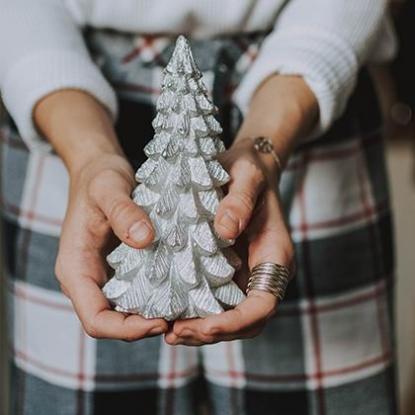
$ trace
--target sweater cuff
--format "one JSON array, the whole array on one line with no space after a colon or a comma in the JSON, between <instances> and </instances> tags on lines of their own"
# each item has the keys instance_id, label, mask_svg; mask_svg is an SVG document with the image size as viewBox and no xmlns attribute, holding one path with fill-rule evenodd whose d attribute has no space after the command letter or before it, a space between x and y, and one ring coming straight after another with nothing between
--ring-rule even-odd
<instances>
[{"instance_id":1,"label":"sweater cuff","mask_svg":"<svg viewBox=\"0 0 415 415\"><path fill-rule=\"evenodd\" d=\"M21 136L31 150L49 151L52 147L40 134L35 127L33 119L33 110L37 102L50 93L63 89L77 89L89 93L108 109L114 120L117 115L117 100L114 92L97 67L88 57L72 51L45 50L41 52L37 52L24 57L15 63L10 69L2 86L2 96L5 105L16 124Z\"/></svg>"},{"instance_id":2,"label":"sweater cuff","mask_svg":"<svg viewBox=\"0 0 415 415\"><path fill-rule=\"evenodd\" d=\"M265 79L273 74L290 75L297 75L302 77L315 95L319 105L319 121L317 126L310 136L305 138L305 140L317 137L327 131L332 124L343 112L356 83L358 68L357 58L347 43L328 34L323 31L318 32L315 28L307 30L303 28L283 35L271 34L265 41L257 58L235 92L233 98L236 103L245 115L248 110L251 99L256 90Z\"/></svg>"}]
</instances>

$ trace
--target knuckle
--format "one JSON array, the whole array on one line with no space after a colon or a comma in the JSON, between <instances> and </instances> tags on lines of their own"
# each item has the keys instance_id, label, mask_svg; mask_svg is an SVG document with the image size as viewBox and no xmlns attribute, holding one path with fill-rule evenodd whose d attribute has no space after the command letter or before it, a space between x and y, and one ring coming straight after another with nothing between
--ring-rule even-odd
<instances>
[{"instance_id":1,"label":"knuckle","mask_svg":"<svg viewBox=\"0 0 415 415\"><path fill-rule=\"evenodd\" d=\"M184 327L177 327L173 326L173 334L177 337L187 337L187 329Z\"/></svg>"},{"instance_id":2,"label":"knuckle","mask_svg":"<svg viewBox=\"0 0 415 415\"><path fill-rule=\"evenodd\" d=\"M209 335L203 335L201 332L201 339L204 344L211 344L215 342L215 336Z\"/></svg>"},{"instance_id":3,"label":"knuckle","mask_svg":"<svg viewBox=\"0 0 415 415\"><path fill-rule=\"evenodd\" d=\"M130 200L126 199L122 198L124 199L117 199L113 201L109 209L108 214L108 219L115 222L119 221L128 214L131 210L131 204Z\"/></svg>"},{"instance_id":4,"label":"knuckle","mask_svg":"<svg viewBox=\"0 0 415 415\"><path fill-rule=\"evenodd\" d=\"M247 213L251 212L253 210L254 206L254 199L253 195L245 191L241 191L233 194L235 204L241 208Z\"/></svg>"},{"instance_id":5,"label":"knuckle","mask_svg":"<svg viewBox=\"0 0 415 415\"><path fill-rule=\"evenodd\" d=\"M208 324L206 324L201 328L200 333L202 338L205 343L212 343L220 332L220 328L214 325Z\"/></svg>"}]
</instances>

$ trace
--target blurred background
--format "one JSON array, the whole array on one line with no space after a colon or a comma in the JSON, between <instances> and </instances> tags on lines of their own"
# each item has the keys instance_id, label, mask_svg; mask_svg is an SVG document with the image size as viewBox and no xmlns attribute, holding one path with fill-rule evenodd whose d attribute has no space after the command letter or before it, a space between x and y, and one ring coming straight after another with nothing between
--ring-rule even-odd
<instances>
[{"instance_id":1,"label":"blurred background","mask_svg":"<svg viewBox=\"0 0 415 415\"><path fill-rule=\"evenodd\" d=\"M399 391L401 407L401 415L415 415L415 266L415 123L414 119L415 103L415 55L413 45L415 41L415 0L390 0L393 14L400 42L400 52L393 64L386 67L372 67L371 71L379 91L385 118L385 136L387 140L387 156L392 192L392 199L395 215L397 274L396 306L399 370ZM0 279L0 415L6 414L6 370L5 359L7 342L5 335L4 315L3 284Z\"/></svg>"}]
</instances>

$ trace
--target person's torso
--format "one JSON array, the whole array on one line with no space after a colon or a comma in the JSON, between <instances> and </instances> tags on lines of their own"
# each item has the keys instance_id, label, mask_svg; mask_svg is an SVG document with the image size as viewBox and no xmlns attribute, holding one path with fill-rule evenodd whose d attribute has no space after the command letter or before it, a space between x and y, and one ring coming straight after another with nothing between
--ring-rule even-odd
<instances>
[{"instance_id":1,"label":"person's torso","mask_svg":"<svg viewBox=\"0 0 415 415\"><path fill-rule=\"evenodd\" d=\"M271 28L287 0L211 0L207 1L181 0L123 0L119 1L107 0L65 0L66 6L79 24L100 28L108 28L120 31L134 32L144 34L173 34L186 33L196 37L203 37L221 34L261 31Z\"/></svg>"},{"instance_id":2,"label":"person's torso","mask_svg":"<svg viewBox=\"0 0 415 415\"><path fill-rule=\"evenodd\" d=\"M221 35L270 31L287 5L294 0L165 0L64 0L67 8L79 25L100 29L110 29L122 32L127 32L146 35L185 34L195 38L203 38ZM373 43L369 61L384 61L390 59L396 46L393 32L386 17L382 27ZM310 6L310 13L320 12L314 6ZM307 1L304 7L309 7Z\"/></svg>"}]
</instances>

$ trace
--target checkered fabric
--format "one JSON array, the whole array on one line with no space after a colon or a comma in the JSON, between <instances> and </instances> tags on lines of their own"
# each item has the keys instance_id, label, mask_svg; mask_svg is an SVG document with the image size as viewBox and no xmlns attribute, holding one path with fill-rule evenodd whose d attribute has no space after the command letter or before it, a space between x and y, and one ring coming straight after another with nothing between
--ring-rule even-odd
<instances>
[{"instance_id":1,"label":"checkered fabric","mask_svg":"<svg viewBox=\"0 0 415 415\"><path fill-rule=\"evenodd\" d=\"M54 276L54 264L60 231L67 200L68 178L62 162L55 154L29 153L11 120L2 125L2 196L9 302L11 365L11 415L51 415L160 414L195 415L203 405L213 414L344 415L396 415L392 317L393 261L390 211L377 104L367 76L363 72L346 114L327 135L299 148L292 157L282 179L280 190L295 245L298 270L276 317L271 320L262 334L254 339L230 342L196 348L165 345L161 336L133 343L92 339L85 334L69 302L60 292ZM117 127L121 142L135 168L144 158L142 147L152 137L151 123L163 69L172 51L173 39L141 37L102 31L92 31L86 35L91 52L118 93L121 111ZM242 119L240 112L232 103L232 92L255 58L263 37L262 33L255 35L192 41L192 46L210 92L219 109L225 140L229 144Z\"/></svg>"}]
</instances>

